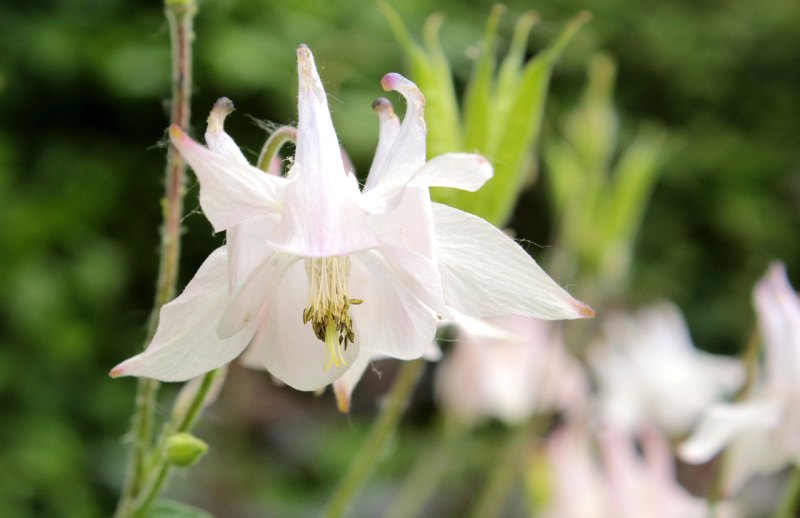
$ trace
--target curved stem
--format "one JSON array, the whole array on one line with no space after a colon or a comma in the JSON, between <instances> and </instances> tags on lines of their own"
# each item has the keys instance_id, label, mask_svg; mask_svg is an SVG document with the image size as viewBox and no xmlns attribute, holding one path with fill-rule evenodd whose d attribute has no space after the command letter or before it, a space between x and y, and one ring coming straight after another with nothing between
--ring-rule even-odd
<instances>
[{"instance_id":1,"label":"curved stem","mask_svg":"<svg viewBox=\"0 0 800 518\"><path fill-rule=\"evenodd\" d=\"M153 309L149 320L146 344L152 339L157 326L159 309L175 296L180 254L180 223L183 211L184 182L186 165L174 147L170 145L167 158L165 196L163 203L163 220L159 270ZM186 130L189 124L192 81L191 66L191 43L193 39L193 23L196 7L194 0L166 0L165 5L166 14L169 21L173 57L171 122ZM137 385L136 405L132 424L133 440L128 472L116 513L119 517L129 516L133 502L141 490L147 471L146 460L152 445L153 411L159 384L154 380L142 378Z\"/></svg>"},{"instance_id":2,"label":"curved stem","mask_svg":"<svg viewBox=\"0 0 800 518\"><path fill-rule=\"evenodd\" d=\"M405 362L399 370L385 404L362 446L329 503L325 514L326 518L337 518L342 516L378 461L388 441L393 435L405 410L419 379L424 371L425 361L421 359Z\"/></svg>"},{"instance_id":3,"label":"curved stem","mask_svg":"<svg viewBox=\"0 0 800 518\"><path fill-rule=\"evenodd\" d=\"M216 369L205 374L198 390L184 414L176 417L171 424L167 425L162 433L153 467L150 472L151 476L149 482L144 488L132 507L133 516L143 515L150 507L160 493L171 467L166 456L166 447L167 439L173 434L191 431L204 405L216 378L221 374L222 369Z\"/></svg>"},{"instance_id":4,"label":"curved stem","mask_svg":"<svg viewBox=\"0 0 800 518\"><path fill-rule=\"evenodd\" d=\"M270 168L273 158L276 157L282 146L289 142L297 143L297 132L296 128L289 126L282 126L273 132L262 147L257 163L257 167L263 171L270 172Z\"/></svg>"}]
</instances>

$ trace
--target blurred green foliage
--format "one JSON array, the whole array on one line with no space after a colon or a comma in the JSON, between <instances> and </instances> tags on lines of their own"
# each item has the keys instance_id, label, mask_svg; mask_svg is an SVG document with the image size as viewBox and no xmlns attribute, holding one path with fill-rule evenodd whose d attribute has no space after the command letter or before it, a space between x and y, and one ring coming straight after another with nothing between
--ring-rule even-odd
<instances>
[{"instance_id":1,"label":"blurred green foliage","mask_svg":"<svg viewBox=\"0 0 800 518\"><path fill-rule=\"evenodd\" d=\"M0 2L0 327L0 509L4 516L107 516L113 507L125 457L122 441L132 407L133 381L107 378L108 369L140 348L154 288L164 153L162 143L169 75L167 30L160 3L125 0ZM577 104L589 56L602 49L618 61L616 101L621 124L618 141L624 150L643 121L666 127L676 147L653 194L633 260L634 274L625 298L634 303L667 296L682 305L700 347L735 352L751 328L750 289L771 258L783 258L795 279L800 279L800 74L800 4L794 0L641 2L546 0L538 3L508 2L509 17L500 22L498 51L507 50L514 18L533 6L544 20L533 31L528 54L541 50L578 11L588 9L594 16L570 45L554 75L544 119L545 137L553 136L562 116ZM370 102L382 93L378 81L387 71L407 71L403 56L378 8L370 2L292 2L205 0L197 20L195 134L217 96L228 95L239 108L228 129L254 158L266 135L245 115L282 124L295 118L295 45L308 42L321 68L339 135L361 173L366 172L378 133ZM349 429L333 410L310 417L296 407L335 408L329 399L316 400L310 395L275 396L269 399L251 394L249 402L272 410L270 437L242 416L235 425L252 428L219 438L201 465L227 466L224 478L216 470L214 480L223 507L227 488L261 490L247 502L287 500L276 515L303 515L323 501L362 435L358 410ZM442 51L449 57L459 96L472 68L466 49L481 40L491 3L411 0L395 6L413 34L434 7L448 16L441 32ZM542 185L524 195L511 223L519 236L546 246L553 242L553 202ZM194 182L189 183L182 285L219 240L199 213ZM394 491L388 481L414 443L407 434L369 491L376 498ZM234 372L221 402L229 405L264 375ZM218 443L220 450L249 460L233 471L228 457L214 455ZM373 412L373 393L356 394L364 414ZM208 434L228 413L212 409ZM286 435L290 434L294 454L305 459L285 458ZM204 471L192 480L201 487L213 487ZM423 414L413 436L424 438L427 429ZM251 507L239 515L261 515ZM252 454L252 442L265 450Z\"/></svg>"}]
</instances>

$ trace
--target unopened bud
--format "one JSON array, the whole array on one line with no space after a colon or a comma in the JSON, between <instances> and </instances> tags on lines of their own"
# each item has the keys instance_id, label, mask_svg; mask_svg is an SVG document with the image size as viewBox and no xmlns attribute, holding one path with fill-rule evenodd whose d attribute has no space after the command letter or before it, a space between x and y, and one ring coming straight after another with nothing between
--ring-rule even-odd
<instances>
[{"instance_id":1,"label":"unopened bud","mask_svg":"<svg viewBox=\"0 0 800 518\"><path fill-rule=\"evenodd\" d=\"M167 439L166 452L169 463L176 466L185 467L195 464L208 451L208 444L193 435L189 433L179 433L171 436Z\"/></svg>"}]
</instances>

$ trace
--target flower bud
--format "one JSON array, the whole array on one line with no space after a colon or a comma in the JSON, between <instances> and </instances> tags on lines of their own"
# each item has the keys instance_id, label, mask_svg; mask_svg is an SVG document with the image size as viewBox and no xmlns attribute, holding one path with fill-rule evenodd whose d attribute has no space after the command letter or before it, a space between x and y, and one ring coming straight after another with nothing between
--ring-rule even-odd
<instances>
[{"instance_id":1,"label":"flower bud","mask_svg":"<svg viewBox=\"0 0 800 518\"><path fill-rule=\"evenodd\" d=\"M167 458L170 464L181 467L187 467L196 463L208 451L208 444L200 439L189 433L180 433L172 435L168 438L166 448Z\"/></svg>"}]
</instances>

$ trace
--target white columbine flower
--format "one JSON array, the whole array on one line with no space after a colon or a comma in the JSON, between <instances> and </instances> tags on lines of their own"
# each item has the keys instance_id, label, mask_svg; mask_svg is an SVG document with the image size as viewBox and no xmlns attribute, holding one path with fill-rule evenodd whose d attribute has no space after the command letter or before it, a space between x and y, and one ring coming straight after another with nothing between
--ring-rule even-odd
<instances>
[{"instance_id":1,"label":"white columbine flower","mask_svg":"<svg viewBox=\"0 0 800 518\"><path fill-rule=\"evenodd\" d=\"M433 339L438 319L448 314L448 306L472 315L522 314L554 319L592 316L592 310L574 299L547 276L517 244L482 219L430 202L428 186L442 186L476 190L491 176L491 165L478 154L450 153L425 162L424 98L414 84L397 74L389 74L381 81L385 89L399 91L409 103L402 125L384 100L375 105L381 116L380 141L365 189L361 193L355 174L344 167L324 91L310 51L304 44L297 49L299 81L296 155L286 178L269 175L250 165L223 127L224 117L233 109L228 100L219 101L209 117L205 148L174 126L170 129L171 141L198 175L201 207L216 231L227 231L227 244L212 253L180 296L161 310L158 331L146 350L112 369L113 376L134 375L169 381L186 380L230 362L249 347L248 357L258 357L265 368L282 382L301 390L316 390L339 378L362 354L408 359L421 357Z\"/></svg>"},{"instance_id":2,"label":"white columbine flower","mask_svg":"<svg viewBox=\"0 0 800 518\"><path fill-rule=\"evenodd\" d=\"M438 369L436 379L436 393L444 408L458 420L468 425L486 418L496 418L508 424L521 423L536 413L557 410L569 413L582 413L589 393L588 383L579 363L568 353L562 341L560 330L551 322L515 315L486 319L477 319L459 316L455 320L459 338Z\"/></svg>"},{"instance_id":3,"label":"white columbine flower","mask_svg":"<svg viewBox=\"0 0 800 518\"><path fill-rule=\"evenodd\" d=\"M677 307L668 303L661 303L632 314L610 314L603 326L604 337L590 347L588 355L589 363L598 378L600 412L605 420L616 426L633 432L647 425L655 426L673 436L685 435L707 406L735 389L743 382L743 369L737 360L705 353L696 349L692 343L687 326Z\"/></svg>"},{"instance_id":4,"label":"white columbine flower","mask_svg":"<svg viewBox=\"0 0 800 518\"><path fill-rule=\"evenodd\" d=\"M731 495L738 491L747 480L754 476L775 473L790 463L800 464L800 300L789 283L783 263L774 263L754 289L754 302L764 346L764 366L760 381L743 401L733 404L717 404L708 409L692 436L681 446L679 453L684 460L691 463L704 463L727 445L728 449L723 464L726 494Z\"/></svg>"}]
</instances>

